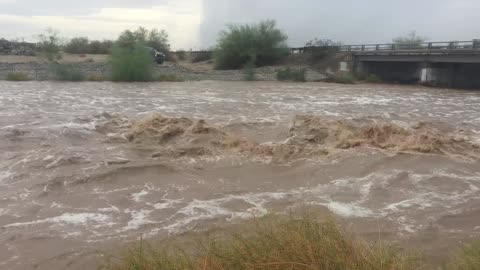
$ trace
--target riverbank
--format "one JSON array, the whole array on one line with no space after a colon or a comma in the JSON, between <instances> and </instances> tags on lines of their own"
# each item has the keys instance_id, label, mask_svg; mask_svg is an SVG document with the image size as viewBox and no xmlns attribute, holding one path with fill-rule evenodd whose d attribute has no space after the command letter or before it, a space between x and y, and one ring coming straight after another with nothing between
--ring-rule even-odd
<instances>
[{"instance_id":1,"label":"riverbank","mask_svg":"<svg viewBox=\"0 0 480 270\"><path fill-rule=\"evenodd\" d=\"M220 81L241 81L245 80L245 73L241 70L214 70L212 64L207 61L198 63L191 63L187 61L180 61L176 62L167 62L162 65L155 65L154 70L154 77L169 75L185 81L215 80ZM0 56L0 80L6 80L9 73L19 73L26 74L29 80L55 80L55 73L51 64L45 62L38 58L31 56ZM101 78L108 80L111 73L111 69L108 63L108 57L105 55L86 55L81 57L78 55L66 55L60 63L68 65L79 71L87 78ZM285 67L284 65L255 68L256 80L261 81L276 81L276 75L277 71ZM296 68L305 68L307 81L319 81L325 79L325 75L305 65L291 65Z\"/></svg>"}]
</instances>

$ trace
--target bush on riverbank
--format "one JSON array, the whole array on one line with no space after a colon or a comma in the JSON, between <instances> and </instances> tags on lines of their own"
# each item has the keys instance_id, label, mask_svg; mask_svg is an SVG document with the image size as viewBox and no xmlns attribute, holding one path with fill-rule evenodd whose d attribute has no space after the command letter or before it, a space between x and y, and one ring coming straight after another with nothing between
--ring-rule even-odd
<instances>
[{"instance_id":1,"label":"bush on riverbank","mask_svg":"<svg viewBox=\"0 0 480 270\"><path fill-rule=\"evenodd\" d=\"M254 59L255 66L259 67L273 64L279 61L288 55L288 48L286 44L287 37L286 34L277 28L274 20L263 21L258 24L248 25L230 25L227 30L223 31L220 35L218 43L215 49L214 56L215 67L218 69L238 69L244 67L250 61Z\"/></svg>"},{"instance_id":2,"label":"bush on riverbank","mask_svg":"<svg viewBox=\"0 0 480 270\"><path fill-rule=\"evenodd\" d=\"M305 82L307 81L306 76L306 69L302 68L298 69L293 69L289 67L278 70L276 76L278 81L290 81L301 82Z\"/></svg>"},{"instance_id":3,"label":"bush on riverbank","mask_svg":"<svg viewBox=\"0 0 480 270\"><path fill-rule=\"evenodd\" d=\"M9 73L8 73L6 78L8 82L9 81L29 81L30 79L27 73L21 72L11 72Z\"/></svg>"},{"instance_id":4,"label":"bush on riverbank","mask_svg":"<svg viewBox=\"0 0 480 270\"><path fill-rule=\"evenodd\" d=\"M203 52L205 53L200 53L196 55L194 55L191 61L193 63L195 63L207 61L211 60L213 58L213 54L210 52Z\"/></svg>"},{"instance_id":5,"label":"bush on riverbank","mask_svg":"<svg viewBox=\"0 0 480 270\"><path fill-rule=\"evenodd\" d=\"M109 79L102 75L90 75L87 77L87 81L91 81L100 82L106 81Z\"/></svg>"},{"instance_id":6,"label":"bush on riverbank","mask_svg":"<svg viewBox=\"0 0 480 270\"><path fill-rule=\"evenodd\" d=\"M184 79L174 74L159 74L155 79L155 81L164 82L183 82L184 80Z\"/></svg>"},{"instance_id":7,"label":"bush on riverbank","mask_svg":"<svg viewBox=\"0 0 480 270\"><path fill-rule=\"evenodd\" d=\"M121 47L113 47L111 55L112 77L113 81L133 82L136 81L138 82L153 81L153 69L154 61L147 48L137 43L133 48Z\"/></svg>"},{"instance_id":8,"label":"bush on riverbank","mask_svg":"<svg viewBox=\"0 0 480 270\"><path fill-rule=\"evenodd\" d=\"M251 60L245 65L243 69L244 79L247 81L255 81L256 79L256 72L255 65L253 60Z\"/></svg>"},{"instance_id":9,"label":"bush on riverbank","mask_svg":"<svg viewBox=\"0 0 480 270\"><path fill-rule=\"evenodd\" d=\"M373 74L369 74L366 78L365 81L369 83L380 83L382 81L381 78Z\"/></svg>"},{"instance_id":10,"label":"bush on riverbank","mask_svg":"<svg viewBox=\"0 0 480 270\"><path fill-rule=\"evenodd\" d=\"M339 228L334 221L320 222L308 215L300 219L291 219L284 221L277 219L262 219L256 222L253 230L243 234L234 234L218 235L209 241L199 241L198 245L191 250L155 248L147 243L143 242L127 251L119 261L107 263L103 269L114 270L136 269L141 270L166 269L198 270L203 269L215 270L234 269L238 270L257 269L268 270L291 269L299 270L316 269L353 269L358 270L385 269L407 270L419 268L419 262L416 258L402 253L390 246L378 243L370 244L357 240Z\"/></svg>"},{"instance_id":11,"label":"bush on riverbank","mask_svg":"<svg viewBox=\"0 0 480 270\"><path fill-rule=\"evenodd\" d=\"M84 74L81 71L74 67L69 65L63 64L55 64L54 69L55 67L55 79L61 81L84 81L86 78Z\"/></svg>"},{"instance_id":12,"label":"bush on riverbank","mask_svg":"<svg viewBox=\"0 0 480 270\"><path fill-rule=\"evenodd\" d=\"M327 79L327 80L324 81L331 83L346 84L355 84L355 77L352 75L347 73L343 73Z\"/></svg>"},{"instance_id":13,"label":"bush on riverbank","mask_svg":"<svg viewBox=\"0 0 480 270\"><path fill-rule=\"evenodd\" d=\"M62 51L61 51L63 44L62 38L60 37L58 32L50 28L45 33L38 36L39 41L37 44L37 49L38 55L44 58L52 63L57 61L62 58Z\"/></svg>"}]
</instances>

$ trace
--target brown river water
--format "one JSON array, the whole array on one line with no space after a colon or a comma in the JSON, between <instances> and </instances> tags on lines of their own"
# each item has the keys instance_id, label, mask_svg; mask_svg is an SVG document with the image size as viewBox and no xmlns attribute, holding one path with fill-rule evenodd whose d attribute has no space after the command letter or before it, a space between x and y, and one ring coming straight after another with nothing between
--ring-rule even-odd
<instances>
[{"instance_id":1,"label":"brown river water","mask_svg":"<svg viewBox=\"0 0 480 270\"><path fill-rule=\"evenodd\" d=\"M413 86L372 85L364 84L348 86L318 83L232 82L206 82L121 84L107 83L0 82L0 269L95 269L102 251L111 251L141 237L155 239L194 230L202 230L271 213L287 213L306 206L334 213L354 231L366 237L388 239L407 246L420 249L433 258L441 258L461 242L480 237L480 91L438 89Z\"/></svg>"}]
</instances>

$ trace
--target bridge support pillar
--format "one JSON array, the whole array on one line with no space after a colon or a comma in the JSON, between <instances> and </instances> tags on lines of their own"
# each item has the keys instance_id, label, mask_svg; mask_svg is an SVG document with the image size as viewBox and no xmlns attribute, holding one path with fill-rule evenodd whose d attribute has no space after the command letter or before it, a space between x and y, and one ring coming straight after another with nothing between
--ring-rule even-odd
<instances>
[{"instance_id":1,"label":"bridge support pillar","mask_svg":"<svg viewBox=\"0 0 480 270\"><path fill-rule=\"evenodd\" d=\"M452 88L473 88L480 89L480 68L480 64L472 63L428 63L422 70L421 82L428 85Z\"/></svg>"}]
</instances>

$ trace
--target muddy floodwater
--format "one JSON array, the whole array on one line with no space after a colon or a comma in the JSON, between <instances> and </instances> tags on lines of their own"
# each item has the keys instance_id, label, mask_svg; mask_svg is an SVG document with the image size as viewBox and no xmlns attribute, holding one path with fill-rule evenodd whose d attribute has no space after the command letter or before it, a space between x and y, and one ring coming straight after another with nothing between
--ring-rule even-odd
<instances>
[{"instance_id":1,"label":"muddy floodwater","mask_svg":"<svg viewBox=\"0 0 480 270\"><path fill-rule=\"evenodd\" d=\"M405 246L419 248L432 258L439 260L462 242L480 237L480 91L447 90L413 86L361 85L346 86L320 83L230 82L210 82L117 84L109 83L0 82L0 269L94 269L99 261L100 251L111 251L141 237L155 239L192 230L202 230L270 213L287 213L304 206L334 213L354 231L366 237L388 239Z\"/></svg>"}]
</instances>

